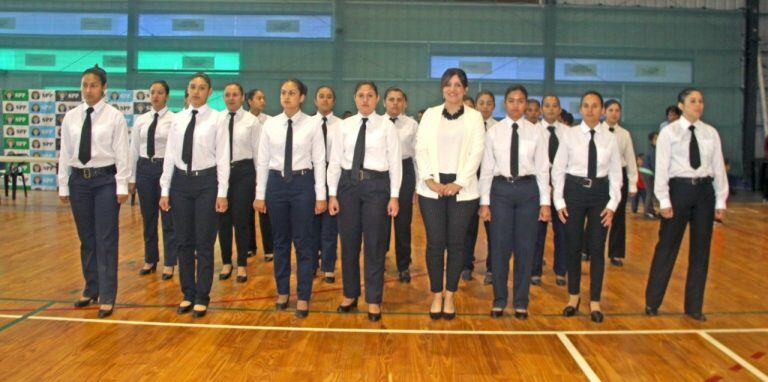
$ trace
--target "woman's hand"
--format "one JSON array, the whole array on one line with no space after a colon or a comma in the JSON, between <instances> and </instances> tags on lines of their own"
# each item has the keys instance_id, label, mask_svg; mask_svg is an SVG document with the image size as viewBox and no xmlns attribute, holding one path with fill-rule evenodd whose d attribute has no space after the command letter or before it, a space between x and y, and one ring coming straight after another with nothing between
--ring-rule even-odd
<instances>
[{"instance_id":1,"label":"woman's hand","mask_svg":"<svg viewBox=\"0 0 768 382\"><path fill-rule=\"evenodd\" d=\"M561 222L564 224L566 223L568 216L567 208L565 207L563 208L558 210L558 216Z\"/></svg>"},{"instance_id":2,"label":"woman's hand","mask_svg":"<svg viewBox=\"0 0 768 382\"><path fill-rule=\"evenodd\" d=\"M540 206L539 221L546 222L552 221L551 220L551 210L550 206L544 205L545 206Z\"/></svg>"},{"instance_id":3,"label":"woman's hand","mask_svg":"<svg viewBox=\"0 0 768 382\"><path fill-rule=\"evenodd\" d=\"M254 210L255 210L263 214L267 212L266 208L265 201L256 199L255 201L254 199L253 206Z\"/></svg>"},{"instance_id":4,"label":"woman's hand","mask_svg":"<svg viewBox=\"0 0 768 382\"><path fill-rule=\"evenodd\" d=\"M162 211L166 212L170 210L169 197L167 196L161 196L160 200L159 201L159 206Z\"/></svg>"},{"instance_id":5,"label":"woman's hand","mask_svg":"<svg viewBox=\"0 0 768 382\"><path fill-rule=\"evenodd\" d=\"M228 201L226 197L217 197L215 205L215 208L216 212L223 213L227 211L228 207Z\"/></svg>"},{"instance_id":6,"label":"woman's hand","mask_svg":"<svg viewBox=\"0 0 768 382\"><path fill-rule=\"evenodd\" d=\"M449 197L457 195L462 188L462 187L458 185L455 183L450 183L445 185L444 190L443 196L447 196Z\"/></svg>"},{"instance_id":7,"label":"woman's hand","mask_svg":"<svg viewBox=\"0 0 768 382\"><path fill-rule=\"evenodd\" d=\"M673 208L671 207L667 208L664 208L660 209L659 213L662 217L666 219L670 219L674 217Z\"/></svg>"},{"instance_id":8,"label":"woman's hand","mask_svg":"<svg viewBox=\"0 0 768 382\"><path fill-rule=\"evenodd\" d=\"M431 179L429 179L425 182L429 189L438 194L438 196L443 196L445 185L438 183Z\"/></svg>"},{"instance_id":9,"label":"woman's hand","mask_svg":"<svg viewBox=\"0 0 768 382\"><path fill-rule=\"evenodd\" d=\"M330 196L328 207L329 214L332 216L336 216L339 212L340 209L338 200L336 196Z\"/></svg>"},{"instance_id":10,"label":"woman's hand","mask_svg":"<svg viewBox=\"0 0 768 382\"><path fill-rule=\"evenodd\" d=\"M325 212L327 208L327 201L323 200L317 200L315 206L315 215L319 215Z\"/></svg>"},{"instance_id":11,"label":"woman's hand","mask_svg":"<svg viewBox=\"0 0 768 382\"><path fill-rule=\"evenodd\" d=\"M396 217L399 211L399 205L398 198L390 198L389 202L387 206L387 211L388 215L392 217Z\"/></svg>"},{"instance_id":12,"label":"woman's hand","mask_svg":"<svg viewBox=\"0 0 768 382\"><path fill-rule=\"evenodd\" d=\"M481 205L478 211L478 216L479 214L480 219L486 222L490 222L491 220L491 213L490 209L488 205Z\"/></svg>"},{"instance_id":13,"label":"woman's hand","mask_svg":"<svg viewBox=\"0 0 768 382\"><path fill-rule=\"evenodd\" d=\"M614 211L610 209L606 208L600 214L601 218L601 222L603 226L607 228L611 226L613 217L614 215Z\"/></svg>"}]
</instances>

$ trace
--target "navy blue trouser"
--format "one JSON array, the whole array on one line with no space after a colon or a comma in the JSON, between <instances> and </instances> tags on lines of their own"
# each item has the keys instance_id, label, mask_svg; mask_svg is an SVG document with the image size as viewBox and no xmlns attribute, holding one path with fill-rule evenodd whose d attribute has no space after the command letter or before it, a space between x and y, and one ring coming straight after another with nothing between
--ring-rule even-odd
<instances>
[{"instance_id":1,"label":"navy blue trouser","mask_svg":"<svg viewBox=\"0 0 768 382\"><path fill-rule=\"evenodd\" d=\"M313 263L316 259L312 252L312 230L316 197L314 189L314 176L312 172L301 175L294 175L288 183L279 171L270 170L267 182L265 200L269 214L274 242L274 273L278 294L285 295L290 294L291 254L291 242L294 246L297 260L297 291L298 299L306 301L310 300L312 290L313 268Z\"/></svg>"},{"instance_id":2,"label":"navy blue trouser","mask_svg":"<svg viewBox=\"0 0 768 382\"><path fill-rule=\"evenodd\" d=\"M247 253L252 243L251 237L252 233L249 221L254 215L252 204L255 197L255 169L251 158L238 162L231 168L228 192L228 208L226 212L220 214L220 220L218 230L219 243L221 251L222 264L232 264L232 236L234 231L237 253L237 266L247 267Z\"/></svg>"},{"instance_id":3,"label":"navy blue trouser","mask_svg":"<svg viewBox=\"0 0 768 382\"><path fill-rule=\"evenodd\" d=\"M399 208L398 216L390 219L394 221L396 262L398 271L401 272L408 270L412 261L411 254L411 227L413 211L413 198L416 182L414 165L412 157L402 160L402 181L398 196ZM385 248L389 250L390 244L392 224L387 224L388 231Z\"/></svg>"},{"instance_id":4,"label":"navy blue trouser","mask_svg":"<svg viewBox=\"0 0 768 382\"><path fill-rule=\"evenodd\" d=\"M313 248L313 254L316 254L316 261L313 262L313 271L319 268L324 272L334 272L337 257L338 241L338 233L337 216L332 216L327 210L323 213L315 216L313 222L312 236Z\"/></svg>"},{"instance_id":5,"label":"navy blue trouser","mask_svg":"<svg viewBox=\"0 0 768 382\"><path fill-rule=\"evenodd\" d=\"M111 305L115 303L117 290L118 250L118 223L120 206L117 202L116 193L116 185L114 174L104 174L86 180L82 175L73 170L69 178L70 203L78 234L81 243L80 250L82 270L85 281L83 296L88 297L99 297L99 304Z\"/></svg>"},{"instance_id":6,"label":"navy blue trouser","mask_svg":"<svg viewBox=\"0 0 768 382\"><path fill-rule=\"evenodd\" d=\"M177 251L178 243L175 237L173 220L170 212L161 211L158 206L161 195L159 180L163 170L163 160L152 162L145 158L139 158L136 171L136 187L138 194L144 229L143 234L144 242L145 264L156 264L159 260L158 235L158 214L162 222L164 261L164 266L177 266Z\"/></svg>"},{"instance_id":7,"label":"navy blue trouser","mask_svg":"<svg viewBox=\"0 0 768 382\"><path fill-rule=\"evenodd\" d=\"M553 270L557 276L565 276L567 271L565 256L566 251L565 244L565 225L559 220L556 208L552 205L551 211L554 240L554 259ZM544 252L547 233L548 222L538 222L538 229L532 271L532 276L541 276L542 274Z\"/></svg>"}]
</instances>

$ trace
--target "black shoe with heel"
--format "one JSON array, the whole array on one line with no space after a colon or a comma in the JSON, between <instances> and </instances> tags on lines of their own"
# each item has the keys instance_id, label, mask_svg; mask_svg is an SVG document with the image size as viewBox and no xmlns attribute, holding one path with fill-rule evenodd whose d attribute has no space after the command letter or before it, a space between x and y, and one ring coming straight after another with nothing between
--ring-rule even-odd
<instances>
[{"instance_id":1,"label":"black shoe with heel","mask_svg":"<svg viewBox=\"0 0 768 382\"><path fill-rule=\"evenodd\" d=\"M290 299L289 298L282 302L276 302L275 304L276 310L283 310L287 309L289 302Z\"/></svg>"},{"instance_id":2,"label":"black shoe with heel","mask_svg":"<svg viewBox=\"0 0 768 382\"><path fill-rule=\"evenodd\" d=\"M78 300L74 303L74 307L79 308L87 307L88 306L93 303L96 303L98 299L98 296L94 297L92 297Z\"/></svg>"},{"instance_id":3,"label":"black shoe with heel","mask_svg":"<svg viewBox=\"0 0 768 382\"><path fill-rule=\"evenodd\" d=\"M140 269L139 275L142 276L157 272L156 271L157 265L157 263L155 263L149 268L144 268Z\"/></svg>"},{"instance_id":4,"label":"black shoe with heel","mask_svg":"<svg viewBox=\"0 0 768 382\"><path fill-rule=\"evenodd\" d=\"M563 316L568 317L574 316L578 312L580 303L580 298L579 298L576 305L575 306L567 305L563 311Z\"/></svg>"},{"instance_id":5,"label":"black shoe with heel","mask_svg":"<svg viewBox=\"0 0 768 382\"><path fill-rule=\"evenodd\" d=\"M167 273L163 272L162 275L162 280L170 280L173 278L174 272L174 268L172 267L171 273Z\"/></svg>"},{"instance_id":6,"label":"black shoe with heel","mask_svg":"<svg viewBox=\"0 0 768 382\"><path fill-rule=\"evenodd\" d=\"M100 308L98 312L98 317L101 318L105 318L111 316L113 312L114 306L113 304L109 309L104 309Z\"/></svg>"},{"instance_id":7,"label":"black shoe with heel","mask_svg":"<svg viewBox=\"0 0 768 382\"><path fill-rule=\"evenodd\" d=\"M342 313L349 313L352 309L356 309L358 305L358 300L356 297L349 305L345 305L341 304L337 307L337 312Z\"/></svg>"},{"instance_id":8,"label":"black shoe with heel","mask_svg":"<svg viewBox=\"0 0 768 382\"><path fill-rule=\"evenodd\" d=\"M596 310L591 312L590 315L591 320L596 323L602 323L604 319L604 315L603 314L600 310Z\"/></svg>"}]
</instances>

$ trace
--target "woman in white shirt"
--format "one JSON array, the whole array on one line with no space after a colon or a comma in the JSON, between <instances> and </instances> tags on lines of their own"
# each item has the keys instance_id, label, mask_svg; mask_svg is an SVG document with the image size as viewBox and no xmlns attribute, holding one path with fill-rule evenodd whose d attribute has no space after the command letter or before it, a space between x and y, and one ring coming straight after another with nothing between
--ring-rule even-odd
<instances>
[{"instance_id":1,"label":"woman in white shirt","mask_svg":"<svg viewBox=\"0 0 768 382\"><path fill-rule=\"evenodd\" d=\"M678 105L683 115L662 129L657 138L654 192L659 201L661 219L658 242L655 249L646 291L646 315L657 315L669 281L686 228L690 224L688 270L686 283L684 309L685 314L698 321L705 321L706 317L702 311L709 260L713 221L724 218L729 188L719 134L715 128L701 121L704 108L703 94L698 89L686 88L678 94Z\"/></svg>"},{"instance_id":2,"label":"woman in white shirt","mask_svg":"<svg viewBox=\"0 0 768 382\"><path fill-rule=\"evenodd\" d=\"M280 102L284 112L267 120L262 129L257 153L257 186L254 207L259 212L269 212L274 242L274 272L278 295L275 308L282 310L287 309L290 291L291 257L291 244L295 245L297 261L297 292L298 298L295 315L300 319L308 316L316 254L313 255L312 231L314 216L326 211L326 153L319 118L309 116L300 111L308 89L299 79L289 79L282 84L280 92Z\"/></svg>"},{"instance_id":3,"label":"woman in white shirt","mask_svg":"<svg viewBox=\"0 0 768 382\"><path fill-rule=\"evenodd\" d=\"M582 241L586 237L591 258L590 269L590 301L591 319L595 322L602 322L604 318L600 306L604 268L604 252L606 235L621 196L620 191L622 183L621 162L616 137L599 120L604 111L602 96L598 92L588 91L581 96L580 109L583 119L581 124L565 131L557 151L551 173L554 190L553 197L559 218L565 225L566 254L569 300L563 312L564 316L574 316L580 304L581 255ZM587 223L585 236L584 229L585 219Z\"/></svg>"},{"instance_id":4,"label":"woman in white shirt","mask_svg":"<svg viewBox=\"0 0 768 382\"><path fill-rule=\"evenodd\" d=\"M383 299L385 248L389 217L397 216L399 207L398 198L401 182L401 154L397 133L391 121L375 112L379 97L376 85L369 81L361 81L356 85L354 97L358 113L342 121L335 131L328 173L329 209L332 215L338 214L338 223L342 250L341 255L342 265L343 299L336 311L348 312L357 307L360 294L360 249L364 240L364 264L365 300L368 306L368 319L374 322L382 319L381 304Z\"/></svg>"},{"instance_id":5,"label":"woman in white shirt","mask_svg":"<svg viewBox=\"0 0 768 382\"><path fill-rule=\"evenodd\" d=\"M492 231L505 233L492 236L492 252L494 301L491 313L491 317L501 317L508 300L508 278L510 257L514 252L513 305L515 318L522 319L528 318L528 308L530 280L539 221L548 221L551 215L550 210L548 145L542 130L524 117L529 93L522 85L513 85L506 90L504 101L507 117L489 128L486 134L479 188L481 196L479 214L482 220L490 222Z\"/></svg>"},{"instance_id":6,"label":"woman in white shirt","mask_svg":"<svg viewBox=\"0 0 768 382\"><path fill-rule=\"evenodd\" d=\"M467 236L467 227L477 211L479 197L477 172L482 158L485 131L481 114L475 110L464 106L463 98L468 90L468 80L465 72L457 68L450 68L445 71L441 79L442 94L445 102L425 111L417 132L415 153L418 172L417 191L427 237L426 259L433 299L429 312L432 319L453 319L456 314L454 299L462 269L465 240Z\"/></svg>"},{"instance_id":7,"label":"woman in white shirt","mask_svg":"<svg viewBox=\"0 0 768 382\"><path fill-rule=\"evenodd\" d=\"M128 134L127 124L122 113L104 102L107 80L107 73L97 65L84 71L81 80L81 93L84 102L67 112L62 122L58 180L59 184L59 197L62 203L70 203L81 244L81 262L85 285L81 298L74 303L75 307L85 307L98 301L100 305L98 315L101 319L113 313L117 290L118 248L118 222L120 205L128 198L128 183L130 175Z\"/></svg>"},{"instance_id":8,"label":"woman in white shirt","mask_svg":"<svg viewBox=\"0 0 768 382\"><path fill-rule=\"evenodd\" d=\"M145 264L138 274L147 275L155 272L159 260L158 239L158 213L162 220L162 226L164 250L164 266L162 274L163 281L172 279L177 260L177 249L178 243L175 237L171 214L160 210L158 203L161 195L160 178L162 174L166 143L172 122L175 114L169 111L167 104L169 93L169 86L163 79L152 83L150 87L150 100L153 108L148 112L137 117L132 128L131 153L130 163L132 167L131 179L129 185L129 190L131 194L138 192L143 223L143 229Z\"/></svg>"},{"instance_id":9,"label":"woman in white shirt","mask_svg":"<svg viewBox=\"0 0 768 382\"><path fill-rule=\"evenodd\" d=\"M191 77L187 87L189 107L174 117L167 141L163 173L160 180L161 186L160 208L166 211L171 210L179 244L179 271L183 299L177 310L180 315L193 310L192 316L197 318L206 316L213 278L214 248L219 219L217 212L222 213L228 209L229 165L229 135L227 130L219 128L218 121L220 113L207 105L207 101L212 92L211 80L206 74L199 72Z\"/></svg>"}]
</instances>

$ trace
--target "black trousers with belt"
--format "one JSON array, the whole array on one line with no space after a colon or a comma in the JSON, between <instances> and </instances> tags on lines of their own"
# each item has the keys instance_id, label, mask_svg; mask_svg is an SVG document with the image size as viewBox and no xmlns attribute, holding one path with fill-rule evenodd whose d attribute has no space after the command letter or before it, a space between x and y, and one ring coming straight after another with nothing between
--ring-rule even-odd
<instances>
[{"instance_id":1,"label":"black trousers with belt","mask_svg":"<svg viewBox=\"0 0 768 382\"><path fill-rule=\"evenodd\" d=\"M384 266L386 251L387 224L389 220L387 213L387 207L390 197L390 182L388 173L378 173L378 176L353 183L350 171L343 170L338 184L337 197L340 207L338 217L338 224L341 246L343 293L346 298L357 298L361 295L360 280L360 256L361 246L364 241L364 260L365 300L367 304L381 304L383 299L384 273Z\"/></svg>"},{"instance_id":2,"label":"black trousers with belt","mask_svg":"<svg viewBox=\"0 0 768 382\"><path fill-rule=\"evenodd\" d=\"M604 253L607 228L602 225L600 214L605 208L610 198L609 193L609 182L607 178L593 179L591 187L585 187L584 183L566 174L564 194L568 215L565 226L566 246L566 262L568 278L568 292L572 295L580 295L581 275L581 256L582 240L587 240L587 247L590 255L590 301L600 301L605 264ZM586 219L586 236L584 229Z\"/></svg>"},{"instance_id":3,"label":"black trousers with belt","mask_svg":"<svg viewBox=\"0 0 768 382\"><path fill-rule=\"evenodd\" d=\"M460 277L464 262L464 250L467 233L467 227L471 220L477 218L478 199L463 201L457 201L456 196L442 197L435 199L419 196L420 210L422 214L427 238L426 261L432 293L439 293L445 290L452 292L457 291ZM440 174L440 184L455 182L455 174ZM447 257L444 255L447 249Z\"/></svg>"},{"instance_id":4,"label":"black trousers with belt","mask_svg":"<svg viewBox=\"0 0 768 382\"><path fill-rule=\"evenodd\" d=\"M684 304L685 313L702 313L705 286L707 277L715 207L715 195L711 178L706 178L696 185L678 178L672 178L669 182L669 193L674 216L670 219L661 219L659 231L659 240L655 249L646 290L646 306L657 309L661 305L668 285L686 228L690 225L689 240L689 255Z\"/></svg>"},{"instance_id":5,"label":"black trousers with belt","mask_svg":"<svg viewBox=\"0 0 768 382\"><path fill-rule=\"evenodd\" d=\"M232 163L230 172L228 194L228 203L229 207L226 212L220 214L218 233L222 264L232 264L232 243L233 227L237 251L237 266L242 267L247 266L247 253L250 249L253 235L248 221L255 215L252 205L255 195L255 170L252 158Z\"/></svg>"},{"instance_id":6,"label":"black trousers with belt","mask_svg":"<svg viewBox=\"0 0 768 382\"><path fill-rule=\"evenodd\" d=\"M116 170L113 165L112 168L99 175L92 177L84 175L74 168L69 178L70 203L80 242L80 253L82 270L85 281L83 296L93 298L98 297L100 304L110 305L115 303L117 290L118 250L118 222L120 205L117 203L115 174Z\"/></svg>"},{"instance_id":7,"label":"black trousers with belt","mask_svg":"<svg viewBox=\"0 0 768 382\"><path fill-rule=\"evenodd\" d=\"M140 157L137 162L136 177L136 188L138 193L143 223L143 229L145 264L156 264L159 260L158 237L158 214L161 219L162 224L164 255L164 266L173 266L177 265L177 255L178 243L175 236L172 216L170 212L161 211L158 206L161 194L161 188L159 182L163 169L163 159L151 160L147 158Z\"/></svg>"},{"instance_id":8,"label":"black trousers with belt","mask_svg":"<svg viewBox=\"0 0 768 382\"><path fill-rule=\"evenodd\" d=\"M398 197L399 207L398 215L394 218L395 244L396 261L398 271L401 272L408 270L412 261L411 254L411 227L413 212L413 198L416 181L414 165L412 157L402 160L402 181ZM388 230L386 248L390 249L391 228L391 224L387 224Z\"/></svg>"},{"instance_id":9,"label":"black trousers with belt","mask_svg":"<svg viewBox=\"0 0 768 382\"><path fill-rule=\"evenodd\" d=\"M185 300L200 305L208 305L210 301L209 297L213 279L214 245L219 224L219 216L215 209L218 183L215 167L200 171L204 175L187 175L176 168L171 181L170 196L170 202L178 240L179 272L182 292Z\"/></svg>"}]
</instances>

